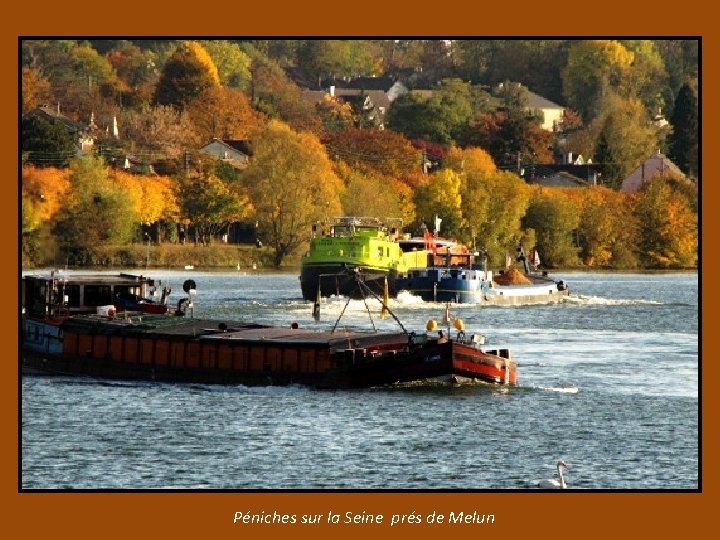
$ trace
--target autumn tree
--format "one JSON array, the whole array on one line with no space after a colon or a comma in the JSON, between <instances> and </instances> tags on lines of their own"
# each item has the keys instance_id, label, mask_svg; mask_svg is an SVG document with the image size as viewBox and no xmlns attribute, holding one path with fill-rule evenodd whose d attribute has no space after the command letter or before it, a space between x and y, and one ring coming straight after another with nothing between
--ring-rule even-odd
<instances>
[{"instance_id":1,"label":"autumn tree","mask_svg":"<svg viewBox=\"0 0 720 540\"><path fill-rule=\"evenodd\" d=\"M513 251L524 236L522 221L528 207L530 196L530 190L525 182L515 174L499 171L487 173L482 169L471 169L466 171L463 192L463 212L467 224L466 235L463 239L487 250L491 261L496 264L503 260L505 251Z\"/></svg>"},{"instance_id":2,"label":"autumn tree","mask_svg":"<svg viewBox=\"0 0 720 540\"><path fill-rule=\"evenodd\" d=\"M328 134L324 142L330 157L335 160L340 160L352 167L365 172L385 175L404 180L414 171L422 171L422 155L420 151L413 147L410 141L401 134L388 130L365 130L354 128L349 128Z\"/></svg>"},{"instance_id":3,"label":"autumn tree","mask_svg":"<svg viewBox=\"0 0 720 540\"><path fill-rule=\"evenodd\" d=\"M219 86L220 82L217 68L208 53L197 41L184 41L178 47L163 67L154 95L154 103L158 105L168 105L182 109L194 98L210 87Z\"/></svg>"},{"instance_id":4,"label":"autumn tree","mask_svg":"<svg viewBox=\"0 0 720 540\"><path fill-rule=\"evenodd\" d=\"M24 67L21 73L21 84L22 88L21 97L22 104L21 111L23 115L40 106L50 103L52 95L50 82L40 74L36 68L30 68Z\"/></svg>"},{"instance_id":5,"label":"autumn tree","mask_svg":"<svg viewBox=\"0 0 720 540\"><path fill-rule=\"evenodd\" d=\"M698 236L697 191L696 186L685 179L671 176L664 178L658 175L649 182L645 184L636 208L636 215L640 224L640 251L643 263L648 267L659 268L693 268L697 266L698 258Z\"/></svg>"},{"instance_id":6,"label":"autumn tree","mask_svg":"<svg viewBox=\"0 0 720 540\"><path fill-rule=\"evenodd\" d=\"M269 118L280 120L288 124L297 131L308 131L318 135L322 133L323 127L321 120L317 116L314 105L303 98L300 88L289 79L281 67L275 62L251 48L247 48L247 52L252 58L249 92L251 103L256 110Z\"/></svg>"},{"instance_id":7,"label":"autumn tree","mask_svg":"<svg viewBox=\"0 0 720 540\"><path fill-rule=\"evenodd\" d=\"M191 120L187 111L177 109L171 106L156 106L143 112L133 111L128 111L119 118L121 138L131 142L134 154L150 162L154 159L161 157L179 158L189 149L199 148L203 144L207 143L207 139L197 133L195 125Z\"/></svg>"},{"instance_id":8,"label":"autumn tree","mask_svg":"<svg viewBox=\"0 0 720 540\"><path fill-rule=\"evenodd\" d=\"M179 191L181 220L195 229L195 243L209 244L211 238L227 230L230 224L245 219L253 210L247 194L247 190L240 182L224 181L214 176L209 175L203 177L195 176L187 177L180 180Z\"/></svg>"},{"instance_id":9,"label":"autumn tree","mask_svg":"<svg viewBox=\"0 0 720 540\"><path fill-rule=\"evenodd\" d=\"M43 224L51 221L60 208L69 189L68 170L49 167L37 167L30 165L22 166L21 195L23 203L22 230L23 234L32 232Z\"/></svg>"},{"instance_id":10,"label":"autumn tree","mask_svg":"<svg viewBox=\"0 0 720 540\"><path fill-rule=\"evenodd\" d=\"M163 176L143 176L135 175L116 170L109 172L109 177L112 182L119 186L129 195L133 211L139 221L137 225L150 226L164 220L174 222L179 216L179 207L176 195L176 188L175 183L171 178Z\"/></svg>"},{"instance_id":11,"label":"autumn tree","mask_svg":"<svg viewBox=\"0 0 720 540\"><path fill-rule=\"evenodd\" d=\"M274 265L279 268L286 256L294 252L306 243L312 223L329 219L340 214L340 197L342 190L342 182L333 171L332 164L319 140L311 134L294 132L288 125L272 120L255 138L256 150L251 163L244 175L244 180L249 190L261 236L274 250Z\"/></svg>"},{"instance_id":12,"label":"autumn tree","mask_svg":"<svg viewBox=\"0 0 720 540\"><path fill-rule=\"evenodd\" d=\"M189 121L197 135L196 141L206 143L213 138L228 139L247 139L252 131L256 129L260 120L257 113L252 108L246 95L238 89L221 87L210 87L188 103L185 110Z\"/></svg>"},{"instance_id":13,"label":"autumn tree","mask_svg":"<svg viewBox=\"0 0 720 540\"><path fill-rule=\"evenodd\" d=\"M359 216L375 216L385 218L401 218L405 224L415 221L415 206L413 200L413 193L408 185L394 178L371 173L364 173L352 169L341 163L335 167L339 177L343 179L346 187L341 196L342 207L344 215Z\"/></svg>"},{"instance_id":14,"label":"autumn tree","mask_svg":"<svg viewBox=\"0 0 720 540\"><path fill-rule=\"evenodd\" d=\"M117 73L117 81L115 85L108 89L107 93L112 94L118 104L124 107L141 108L150 105L159 76L157 66L158 56L153 50L144 50L129 41L123 41L106 53L106 57Z\"/></svg>"}]
</instances>

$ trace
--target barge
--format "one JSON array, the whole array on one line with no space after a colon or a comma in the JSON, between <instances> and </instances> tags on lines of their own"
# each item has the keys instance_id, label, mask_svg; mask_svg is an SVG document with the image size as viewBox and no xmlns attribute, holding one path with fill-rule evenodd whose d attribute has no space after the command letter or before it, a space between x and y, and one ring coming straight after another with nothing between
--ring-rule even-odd
<instances>
[{"instance_id":1,"label":"barge","mask_svg":"<svg viewBox=\"0 0 720 540\"><path fill-rule=\"evenodd\" d=\"M46 309L25 310L22 324L23 346L21 364L23 374L74 375L116 379L219 384L278 385L298 384L321 389L363 388L419 381L473 382L506 385L517 385L517 366L508 349L483 350L480 336L465 336L461 321L455 320L456 335L433 334L437 325L428 323L427 333L401 332L375 332L321 331L299 328L296 323L286 327L248 323L193 318L177 310L176 315L139 312L69 314L52 305L45 305ZM39 288L28 288L24 299L32 301L31 291Z\"/></svg>"},{"instance_id":2,"label":"barge","mask_svg":"<svg viewBox=\"0 0 720 540\"><path fill-rule=\"evenodd\" d=\"M531 271L522 248L518 248L518 260L523 262L525 269L524 274L511 265L497 273L486 269L487 265L484 258L480 264L475 263L476 254L470 252L453 254L452 258L446 254L439 254L434 257L442 259L440 264L410 269L406 274L395 279L395 287L421 297L425 302L466 303L497 306L543 305L561 303L570 293L568 285L562 280L555 280L545 272Z\"/></svg>"}]
</instances>

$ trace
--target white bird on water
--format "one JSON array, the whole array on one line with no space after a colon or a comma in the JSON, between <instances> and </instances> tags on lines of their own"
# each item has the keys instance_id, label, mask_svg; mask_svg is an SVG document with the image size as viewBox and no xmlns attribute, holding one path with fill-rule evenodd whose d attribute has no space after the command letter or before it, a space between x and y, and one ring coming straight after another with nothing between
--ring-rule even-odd
<instances>
[{"instance_id":1,"label":"white bird on water","mask_svg":"<svg viewBox=\"0 0 720 540\"><path fill-rule=\"evenodd\" d=\"M562 459L557 464L557 475L559 480L555 478L542 480L539 484L539 487L545 489L567 489L567 485L565 481L563 473L563 469L568 467L566 463Z\"/></svg>"}]
</instances>

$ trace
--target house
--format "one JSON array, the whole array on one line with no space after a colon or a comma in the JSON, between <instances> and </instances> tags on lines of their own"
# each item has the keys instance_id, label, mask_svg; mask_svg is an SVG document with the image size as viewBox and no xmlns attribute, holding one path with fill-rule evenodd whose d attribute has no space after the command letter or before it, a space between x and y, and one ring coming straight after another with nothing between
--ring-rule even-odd
<instances>
[{"instance_id":1,"label":"house","mask_svg":"<svg viewBox=\"0 0 720 540\"><path fill-rule=\"evenodd\" d=\"M565 108L552 102L541 96L527 89L527 110L536 111L541 114L543 119L541 127L548 131L557 131L560 123L562 121Z\"/></svg>"},{"instance_id":2,"label":"house","mask_svg":"<svg viewBox=\"0 0 720 540\"><path fill-rule=\"evenodd\" d=\"M372 126L383 130L385 115L389 107L390 102L385 92L381 90L364 90L352 88L339 88L331 86L326 90L303 90L303 98L314 105L321 102L328 96L340 102L347 103L351 106L353 113L361 127Z\"/></svg>"},{"instance_id":3,"label":"house","mask_svg":"<svg viewBox=\"0 0 720 540\"><path fill-rule=\"evenodd\" d=\"M664 177L668 175L672 175L685 178L684 173L670 160L657 149L651 156L646 159L627 177L623 181L620 190L621 192L632 193L640 191L644 185L656 176Z\"/></svg>"},{"instance_id":4,"label":"house","mask_svg":"<svg viewBox=\"0 0 720 540\"><path fill-rule=\"evenodd\" d=\"M239 170L245 169L249 163L249 159L253 153L249 141L245 140L234 140L213 138L209 143L202 147L198 152L212 156L225 162Z\"/></svg>"}]
</instances>

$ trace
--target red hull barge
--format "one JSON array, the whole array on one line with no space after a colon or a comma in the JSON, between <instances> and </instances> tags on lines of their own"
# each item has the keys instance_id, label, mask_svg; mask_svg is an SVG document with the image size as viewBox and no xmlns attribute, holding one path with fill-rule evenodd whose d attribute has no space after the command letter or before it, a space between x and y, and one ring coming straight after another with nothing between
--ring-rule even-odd
<instances>
[{"instance_id":1,"label":"red hull barge","mask_svg":"<svg viewBox=\"0 0 720 540\"><path fill-rule=\"evenodd\" d=\"M287 328L156 315L146 315L131 317L92 315L77 315L53 321L25 318L23 322L23 373L77 375L117 379L250 385L280 385L299 384L317 388L363 388L426 380L453 382L480 382L504 385L517 384L517 367L508 350L484 351L472 340L440 340L425 334L401 333L322 332L291 327Z\"/></svg>"}]
</instances>

